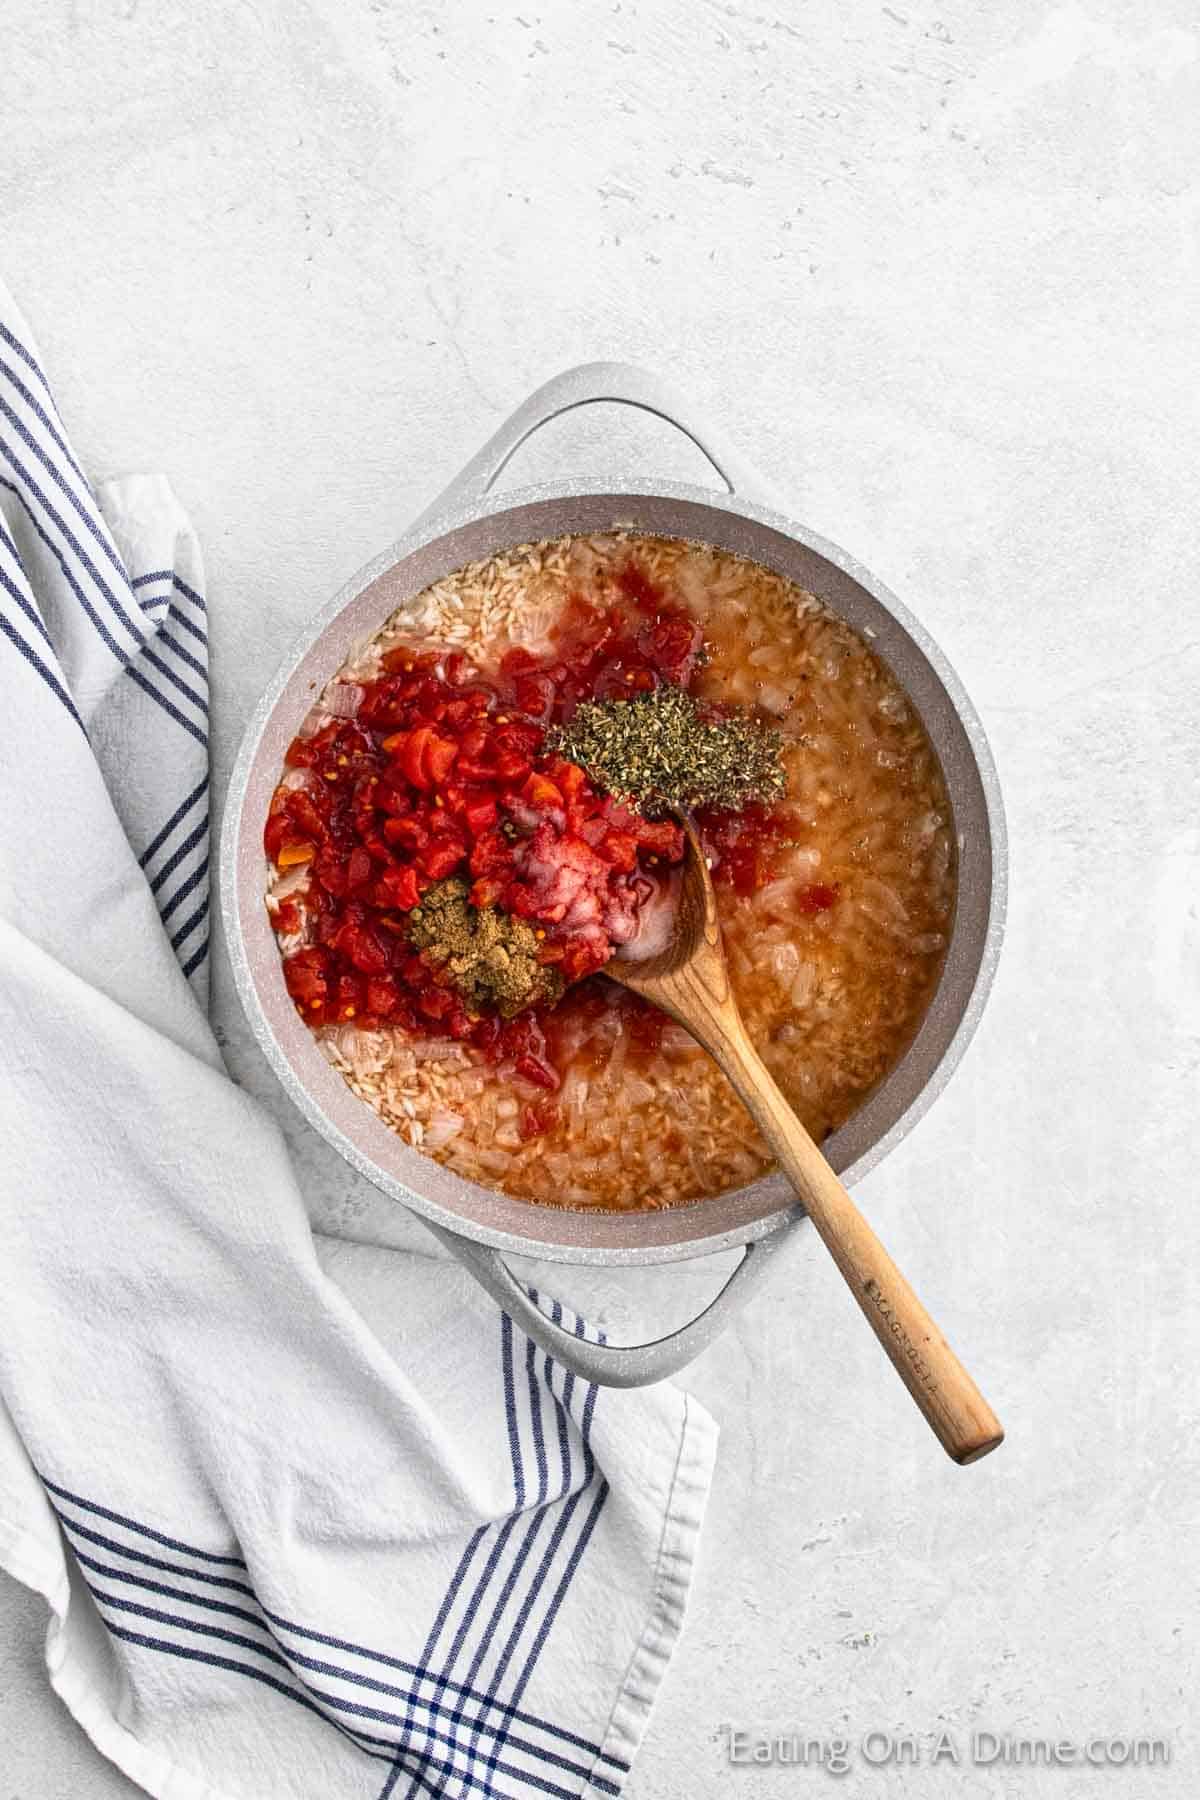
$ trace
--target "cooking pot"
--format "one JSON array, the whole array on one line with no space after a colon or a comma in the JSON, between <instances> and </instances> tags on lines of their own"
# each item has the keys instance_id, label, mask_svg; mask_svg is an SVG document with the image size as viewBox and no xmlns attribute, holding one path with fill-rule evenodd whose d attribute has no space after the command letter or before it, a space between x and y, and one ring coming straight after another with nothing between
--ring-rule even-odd
<instances>
[{"instance_id":1,"label":"cooking pot","mask_svg":"<svg viewBox=\"0 0 1200 1800\"><path fill-rule=\"evenodd\" d=\"M739 1190L664 1210L613 1212L548 1208L475 1185L404 1144L326 1061L286 993L278 949L264 902L267 873L261 834L287 747L318 694L356 646L429 584L465 565L528 541L619 528L694 540L751 558L817 595L867 639L907 692L939 756L952 809L959 867L956 908L940 981L916 1036L900 1062L823 1148L848 1185L877 1164L905 1135L948 1081L979 1021L998 957L1003 925L1006 865L1003 814L995 767L978 718L949 662L918 623L876 579L837 548L782 514L761 480L659 379L632 366L596 362L565 371L525 401L405 536L353 577L306 630L267 689L247 728L226 801L220 870L226 936L238 990L257 1038L288 1093L314 1127L379 1188L418 1215L532 1339L583 1378L607 1385L641 1385L661 1379L693 1359L745 1304L804 1215L782 1175L772 1173ZM594 1343L557 1325L533 1300L503 1261L506 1252L570 1265L656 1264L708 1255L737 1245L745 1254L706 1311L654 1343L625 1347ZM575 407L603 401L638 407L673 424L704 453L726 492L638 477L566 480L494 496L493 484L519 447L544 424Z\"/></svg>"}]
</instances>

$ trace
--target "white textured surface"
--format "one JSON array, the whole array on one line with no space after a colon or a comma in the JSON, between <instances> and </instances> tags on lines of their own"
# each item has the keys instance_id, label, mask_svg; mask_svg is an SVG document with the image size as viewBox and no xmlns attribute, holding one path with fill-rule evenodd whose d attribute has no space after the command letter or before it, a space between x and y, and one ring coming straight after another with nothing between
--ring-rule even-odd
<instances>
[{"instance_id":1,"label":"white textured surface","mask_svg":"<svg viewBox=\"0 0 1200 1800\"><path fill-rule=\"evenodd\" d=\"M690 1381L724 1427L706 1559L688 1635L629 1789L632 1800L797 1794L822 1785L820 1773L728 1771L717 1727L817 1732L988 1727L1074 1738L1151 1730L1175 1736L1174 1765L1143 1773L857 1767L842 1791L871 1796L1185 1796L1200 1786L1195 1730L1198 1234L1193 1175L1200 1037L1197 575L1200 23L1190 0L806 5L591 0L540 11L335 0L202 6L0 1L2 266L39 336L79 450L95 474L165 468L200 528L211 577L218 751L226 768L243 718L300 620L407 522L525 392L563 364L604 355L647 361L693 392L814 528L847 546L904 596L949 651L985 717L1006 786L1014 857L1010 936L993 1002L963 1071L915 1135L859 1192L1008 1423L1009 1443L972 1471L944 1465L829 1271L806 1245L785 1284L695 1369ZM6 1583L0 1651L5 1800L125 1794L42 1686L39 1608ZM655 427L595 417L555 427L521 465L530 476L643 446L652 465L690 479L699 462ZM289 1118L325 1227L393 1238L412 1230ZM218 1004L239 1074L282 1107L247 1042L218 963Z\"/></svg>"}]
</instances>

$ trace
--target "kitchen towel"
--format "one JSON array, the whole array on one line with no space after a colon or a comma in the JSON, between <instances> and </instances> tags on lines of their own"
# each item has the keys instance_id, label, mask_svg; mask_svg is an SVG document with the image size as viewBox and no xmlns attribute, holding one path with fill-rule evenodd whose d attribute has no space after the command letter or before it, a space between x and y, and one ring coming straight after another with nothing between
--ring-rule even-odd
<instances>
[{"instance_id":1,"label":"kitchen towel","mask_svg":"<svg viewBox=\"0 0 1200 1800\"><path fill-rule=\"evenodd\" d=\"M206 1013L209 961L206 586L193 532L164 479L144 476L91 488L72 452L29 331L0 286L0 1182L0 1564L48 1599L48 1678L99 1749L147 1791L176 1800L406 1800L419 1796L618 1795L683 1621L716 1443L713 1421L677 1388L598 1392L547 1359L449 1262L313 1236L278 1127L226 1074Z\"/></svg>"}]
</instances>

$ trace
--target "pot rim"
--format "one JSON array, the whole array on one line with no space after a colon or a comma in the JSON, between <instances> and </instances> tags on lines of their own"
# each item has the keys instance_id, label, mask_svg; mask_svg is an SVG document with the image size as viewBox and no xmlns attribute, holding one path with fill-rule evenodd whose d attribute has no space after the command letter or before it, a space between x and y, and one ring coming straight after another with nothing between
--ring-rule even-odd
<instances>
[{"instance_id":1,"label":"pot rim","mask_svg":"<svg viewBox=\"0 0 1200 1800\"><path fill-rule=\"evenodd\" d=\"M905 1056L826 1146L847 1185L863 1177L906 1137L947 1084L974 1035L994 978L1003 934L1007 889L1007 837L998 775L981 721L952 665L930 635L888 588L839 547L771 507L690 484L634 477L557 480L480 496L429 513L348 580L295 640L261 697L247 725L227 789L218 876L225 936L238 994L257 1041L289 1095L312 1125L366 1178L433 1225L496 1249L545 1261L612 1266L663 1263L707 1255L760 1239L780 1227L796 1210L794 1196L781 1174L769 1175L739 1190L666 1209L623 1213L560 1209L504 1196L467 1181L404 1145L341 1080L298 1020L312 1053L293 1056L283 1047L259 987L242 917L257 844L259 875L253 902L262 905L261 821L246 821L246 800L266 731L301 665L351 605L398 565L470 528L555 502L603 500L614 509L608 529L619 529L623 502L676 503L773 533L839 572L885 614L923 659L948 702L965 740L982 797L987 887L976 968L951 1033L916 1091L891 1123L857 1153L839 1156L839 1141L848 1142L856 1119L894 1088L919 1047L942 990L942 981ZM339 1106L330 1078L363 1116L354 1122L355 1136L408 1163L422 1187L394 1175L330 1116ZM469 1193L497 1222L465 1216L450 1203L456 1190ZM947 963L961 922L956 911ZM673 533L703 542L703 531ZM887 645L871 645L890 664ZM325 1104L312 1090L325 1086Z\"/></svg>"}]
</instances>

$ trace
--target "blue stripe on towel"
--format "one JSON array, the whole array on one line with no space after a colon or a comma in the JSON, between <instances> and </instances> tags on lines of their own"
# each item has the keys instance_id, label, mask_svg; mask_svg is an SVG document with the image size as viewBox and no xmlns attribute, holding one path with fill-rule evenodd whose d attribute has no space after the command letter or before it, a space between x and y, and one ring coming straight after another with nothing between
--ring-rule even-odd
<instances>
[{"instance_id":1,"label":"blue stripe on towel","mask_svg":"<svg viewBox=\"0 0 1200 1800\"><path fill-rule=\"evenodd\" d=\"M21 505L33 529L57 563L64 578L102 642L119 664L160 707L169 716L207 749L207 737L179 712L151 681L131 666L141 646L140 635L134 647L126 650L120 647L94 607L62 550L48 535L20 487L5 476L0 476L0 487L13 494ZM100 583L103 593L109 591Z\"/></svg>"},{"instance_id":2,"label":"blue stripe on towel","mask_svg":"<svg viewBox=\"0 0 1200 1800\"><path fill-rule=\"evenodd\" d=\"M485 1629L466 1677L468 1685L474 1685L482 1662L500 1628L500 1621L534 1547L535 1541L547 1516L549 1473L542 1428L540 1386L536 1376L537 1348L532 1339L526 1338L526 1368L538 1477L536 1508ZM468 1771L473 1777L480 1728L491 1729L486 1705L478 1714L466 1746ZM509 1645L491 1675L489 1686L492 1693L499 1690L511 1656L513 1640L510 1636ZM536 1583L531 1589L520 1618L531 1606L537 1590Z\"/></svg>"},{"instance_id":3,"label":"blue stripe on towel","mask_svg":"<svg viewBox=\"0 0 1200 1800\"><path fill-rule=\"evenodd\" d=\"M191 809L199 798L207 792L210 774L206 771L201 781L183 801L162 827L151 842L142 853L139 859L140 866L144 869L149 861L154 857Z\"/></svg>"},{"instance_id":4,"label":"blue stripe on towel","mask_svg":"<svg viewBox=\"0 0 1200 1800\"><path fill-rule=\"evenodd\" d=\"M204 614L207 609L203 596L193 589L177 575L172 573L172 583L176 590L195 605Z\"/></svg>"},{"instance_id":5,"label":"blue stripe on towel","mask_svg":"<svg viewBox=\"0 0 1200 1800\"><path fill-rule=\"evenodd\" d=\"M486 1528L495 1532L494 1541L469 1601L465 1602L459 1626L443 1664L441 1674L432 1677L432 1697L424 1702L434 1719L442 1718L450 1673L454 1670L464 1642L475 1620L478 1609L495 1572L525 1500L525 1480L517 1409L512 1320L501 1311L500 1326L502 1379L514 1489L514 1511L497 1527ZM399 1773L397 1768L382 1791L390 1796ZM410 1783L405 1800L411 1800L416 1788ZM452 1586L460 1586L460 1576L457 1571ZM443 1617L447 1609L443 1603L438 1616ZM465 1686L472 1693L469 1676Z\"/></svg>"},{"instance_id":6,"label":"blue stripe on towel","mask_svg":"<svg viewBox=\"0 0 1200 1800\"><path fill-rule=\"evenodd\" d=\"M205 631L197 625L172 602L167 608L167 616L178 626L189 634L207 649L207 636Z\"/></svg>"},{"instance_id":7,"label":"blue stripe on towel","mask_svg":"<svg viewBox=\"0 0 1200 1800\"><path fill-rule=\"evenodd\" d=\"M188 959L183 965L183 973L185 977L190 977L201 965L208 954L210 946L210 940L208 936L200 946Z\"/></svg>"},{"instance_id":8,"label":"blue stripe on towel","mask_svg":"<svg viewBox=\"0 0 1200 1800\"><path fill-rule=\"evenodd\" d=\"M17 414L0 394L0 411L26 447L50 476L116 573L122 586L128 587L128 576L109 536L97 518L88 486L81 476L83 495L64 476L61 465L49 456ZM89 554L66 523L61 520L29 470L16 459L10 446L0 437L0 447L13 469L39 499L47 515L55 520L64 536L72 545L79 559L97 582L107 590L107 584L91 563ZM124 622L133 629L116 594L109 593L110 602ZM78 469L70 458L72 469ZM0 372L6 371L0 362Z\"/></svg>"},{"instance_id":9,"label":"blue stripe on towel","mask_svg":"<svg viewBox=\"0 0 1200 1800\"><path fill-rule=\"evenodd\" d=\"M290 1672L321 1705L397 1726L408 1722L413 1692L323 1659L314 1658L285 1645L272 1630L267 1618L241 1608L135 1576L78 1551L74 1550L94 1598L100 1606L133 1614L204 1637L218 1639L263 1657ZM91 1580L88 1571L105 1579L132 1585L144 1592L231 1617L260 1630L270 1640L267 1645L227 1628L109 1593ZM382 1708L368 1707L312 1685L302 1670L324 1675L406 1703L405 1720ZM586 1775L588 1767L516 1733L510 1720L506 1726L506 1742L511 1749L570 1774ZM550 1792L567 1792L537 1780L527 1772L498 1761L499 1772L527 1779ZM424 1728L424 1738L455 1749L455 1738L431 1726ZM412 1748L401 1738L393 1742L393 1750L407 1758ZM464 1719L463 1713L447 1709L441 1716L448 1723ZM434 1764L447 1770L454 1765L446 1762Z\"/></svg>"},{"instance_id":10,"label":"blue stripe on towel","mask_svg":"<svg viewBox=\"0 0 1200 1800\"><path fill-rule=\"evenodd\" d=\"M207 749L207 735L182 713L131 663L126 668L127 676L157 702L164 712Z\"/></svg>"},{"instance_id":11,"label":"blue stripe on towel","mask_svg":"<svg viewBox=\"0 0 1200 1800\"><path fill-rule=\"evenodd\" d=\"M49 384L37 360L28 348L7 326L0 322L0 339L9 345L12 349L28 366L49 394Z\"/></svg>"},{"instance_id":12,"label":"blue stripe on towel","mask_svg":"<svg viewBox=\"0 0 1200 1800\"><path fill-rule=\"evenodd\" d=\"M44 512L55 524L85 574L135 641L128 650L120 646L87 595L63 548L51 538L31 504L29 496L17 483L0 475L0 486L13 494L22 507L34 531L56 561L64 577L106 648L142 689L172 718L207 748L207 737L196 729L160 691L152 681L131 666L144 646L142 631L129 616L119 598L92 562L91 558L27 470L0 438L0 453L40 503ZM174 576L173 585L203 608L203 600ZM94 516L88 515L89 527L115 558ZM116 560L123 584L133 592L121 564Z\"/></svg>"},{"instance_id":13,"label":"blue stripe on towel","mask_svg":"<svg viewBox=\"0 0 1200 1800\"><path fill-rule=\"evenodd\" d=\"M36 498L41 514L55 526L65 545L107 603L114 616L133 639L135 651L142 641L142 630L126 610L123 599L96 566L90 553L42 487L34 474L15 453L10 442L0 435L0 452L23 487L15 489L32 521L34 516L28 497ZM105 551L109 560L113 561L122 586L128 589L128 577L93 514L80 506L78 499L64 482L60 472L39 452L35 452L79 512L89 533ZM0 397L0 412L13 419L14 415Z\"/></svg>"},{"instance_id":14,"label":"blue stripe on towel","mask_svg":"<svg viewBox=\"0 0 1200 1800\"><path fill-rule=\"evenodd\" d=\"M451 1726L473 1722L461 1707L486 1702L505 1720L509 1747L569 1771L579 1767L569 1757L518 1734L517 1727L546 1736L593 1759L601 1755L598 1746L568 1729L446 1677L440 1683L461 1696L457 1707L444 1700L432 1701L412 1689L382 1682L344 1664L312 1660L281 1640L280 1632L416 1677L418 1687L432 1677L423 1657L421 1666L299 1625L262 1606L248 1583L206 1568L188 1568L123 1543L56 1509L79 1563L108 1579L201 1611L239 1619L262 1630L284 1657L357 1685L366 1686L404 1700L407 1713L411 1706L436 1711L443 1722ZM200 1548L88 1500L42 1476L44 1485L68 1504L184 1556L246 1571L243 1559ZM78 1538L157 1572L204 1584L193 1590L179 1588L95 1558L74 1541ZM237 1594L258 1610L252 1612L203 1590L212 1587ZM622 1770L628 1766L605 1754L603 1760ZM477 1543L490 1527L483 1527L473 1535Z\"/></svg>"},{"instance_id":15,"label":"blue stripe on towel","mask_svg":"<svg viewBox=\"0 0 1200 1800\"><path fill-rule=\"evenodd\" d=\"M228 1628L181 1618L174 1614L90 1587L98 1605L228 1644L262 1658L293 1675L322 1709L328 1707L347 1714L352 1718L364 1718L391 1727L402 1722L392 1711L355 1702L312 1684L296 1673L296 1662L313 1671L340 1679L353 1679L337 1666L294 1654L290 1656ZM511 1764L498 1763L499 1772L519 1778L563 1800L573 1800L576 1792L539 1778ZM535 1745L527 1747L543 1761L572 1775L587 1776L587 1767L562 1757L545 1755ZM452 1771L452 1763L427 1756L426 1764L443 1772ZM381 1684L362 1679L360 1685L386 1693L400 1693ZM394 1737L389 1741L393 1753L406 1754L406 1746ZM514 1737L509 1740L512 1750L523 1750L525 1744ZM431 1734L448 1745L453 1741L443 1733ZM322 1715L330 1724L339 1724L322 1710Z\"/></svg>"},{"instance_id":16,"label":"blue stripe on towel","mask_svg":"<svg viewBox=\"0 0 1200 1800\"><path fill-rule=\"evenodd\" d=\"M147 585L162 583L168 583L203 611L206 611L206 603L203 597L188 585L171 568L141 573L130 584L135 590Z\"/></svg>"},{"instance_id":17,"label":"blue stripe on towel","mask_svg":"<svg viewBox=\"0 0 1200 1800\"><path fill-rule=\"evenodd\" d=\"M16 372L4 359L0 357L0 371L28 409L38 420L77 477L85 493L90 492L88 482L59 426L56 408L53 417L42 406L38 399L24 384ZM15 342L7 332L0 330L0 334L6 341ZM50 404L53 409L54 405L51 397Z\"/></svg>"},{"instance_id":18,"label":"blue stripe on towel","mask_svg":"<svg viewBox=\"0 0 1200 1800\"><path fill-rule=\"evenodd\" d=\"M246 1569L244 1559L237 1556L213 1552L190 1545L85 1499L54 1482L39 1472L39 1477L46 1488L60 1498L86 1511L178 1552L220 1565Z\"/></svg>"},{"instance_id":19,"label":"blue stripe on towel","mask_svg":"<svg viewBox=\"0 0 1200 1800\"><path fill-rule=\"evenodd\" d=\"M130 1611L204 1635L222 1636L283 1663L294 1672L298 1666L407 1703L404 1724L409 1724L414 1691L323 1659L311 1657L283 1643L272 1628L268 1615L261 1607L258 1612L131 1574L93 1557L73 1546L76 1558L84 1571L90 1589L99 1602L120 1610ZM236 1620L260 1630L270 1641L270 1647L179 1613L150 1609L139 1603L97 1588L87 1573L137 1588L142 1592ZM538 1757L570 1773L586 1774L586 1766L519 1735L509 1720L506 1729L508 1743L515 1750ZM431 1728L427 1734L447 1744L454 1742L449 1735ZM465 1714L446 1710L446 1719L464 1723Z\"/></svg>"},{"instance_id":20,"label":"blue stripe on towel","mask_svg":"<svg viewBox=\"0 0 1200 1800\"><path fill-rule=\"evenodd\" d=\"M200 694L147 645L142 651L140 661L147 663L165 678L170 684L199 710L207 721L209 710L209 704L206 696ZM155 641L161 641L161 635Z\"/></svg>"},{"instance_id":21,"label":"blue stripe on towel","mask_svg":"<svg viewBox=\"0 0 1200 1800\"><path fill-rule=\"evenodd\" d=\"M550 1575L575 1514L595 1485L595 1500L585 1518L558 1585L551 1595L549 1606L537 1629L520 1676L508 1699L515 1705L524 1693L608 1495L608 1484L598 1476L590 1443L591 1426L599 1390L594 1384L588 1384L582 1415L582 1433L586 1483L571 1496L562 1509L525 1602L511 1632L492 1682L497 1686L503 1678L535 1606ZM493 1772L495 1759L504 1746L506 1730L501 1724L485 1766L485 1783ZM583 1321L577 1318L574 1327L575 1336L584 1337ZM561 1320L561 1308L554 1308L551 1316ZM606 1334L598 1331L597 1340L603 1344ZM530 1296L538 1304L535 1291Z\"/></svg>"},{"instance_id":22,"label":"blue stripe on towel","mask_svg":"<svg viewBox=\"0 0 1200 1800\"><path fill-rule=\"evenodd\" d=\"M514 1510L520 1510L524 1503L525 1492L523 1464L521 1454L515 1395L515 1377L513 1355L513 1326L508 1314L501 1312L502 1357L505 1405L514 1483Z\"/></svg>"},{"instance_id":23,"label":"blue stripe on towel","mask_svg":"<svg viewBox=\"0 0 1200 1800\"><path fill-rule=\"evenodd\" d=\"M174 933L171 938L172 948L178 950L183 943L192 932L205 918L209 912L210 897L206 894L200 904Z\"/></svg>"},{"instance_id":24,"label":"blue stripe on towel","mask_svg":"<svg viewBox=\"0 0 1200 1800\"><path fill-rule=\"evenodd\" d=\"M0 568L0 584L14 601L27 619L52 655L56 655L55 649L40 613L26 593L22 592L21 585ZM0 545L11 552L19 570L21 566L13 545L5 532L0 528Z\"/></svg>"},{"instance_id":25,"label":"blue stripe on towel","mask_svg":"<svg viewBox=\"0 0 1200 1800\"><path fill-rule=\"evenodd\" d=\"M197 607L203 616L208 611L203 597L171 570L161 570L141 574L129 583L135 592L148 585L167 584ZM169 609L171 616L202 641L206 642L205 634L172 604ZM147 603L151 605L160 605L161 601Z\"/></svg>"},{"instance_id":26,"label":"blue stripe on towel","mask_svg":"<svg viewBox=\"0 0 1200 1800\"><path fill-rule=\"evenodd\" d=\"M339 1722L328 1718L321 1708L305 1695L264 1671L229 1658L159 1639L118 1626L109 1620L106 1628L115 1637L140 1647L247 1676L259 1682L300 1705L337 1731L357 1750L378 1760L391 1761L395 1753L386 1740L360 1730L352 1730ZM436 1800L444 1800L444 1788L434 1785L418 1768L413 1779Z\"/></svg>"},{"instance_id":27,"label":"blue stripe on towel","mask_svg":"<svg viewBox=\"0 0 1200 1800\"><path fill-rule=\"evenodd\" d=\"M203 859L173 893L159 907L160 917L165 924L177 908L194 890L198 884L205 880L209 872L209 857L207 852ZM208 820L206 816L203 827L202 835L208 832Z\"/></svg>"},{"instance_id":28,"label":"blue stripe on towel","mask_svg":"<svg viewBox=\"0 0 1200 1800\"><path fill-rule=\"evenodd\" d=\"M58 564L64 578L78 599L86 615L105 645L120 664L124 667L140 646L140 636L134 648L124 650L119 646L92 605L60 549L47 534L20 487L5 476L0 476L0 487L13 494L21 505L34 531Z\"/></svg>"},{"instance_id":29,"label":"blue stripe on towel","mask_svg":"<svg viewBox=\"0 0 1200 1800\"><path fill-rule=\"evenodd\" d=\"M201 822L190 832L188 836L175 850L151 881L151 891L156 894L170 876L189 853L197 847L206 836L209 828L207 812ZM180 895L174 895L169 904L176 904Z\"/></svg>"},{"instance_id":30,"label":"blue stripe on towel","mask_svg":"<svg viewBox=\"0 0 1200 1800\"><path fill-rule=\"evenodd\" d=\"M9 619L0 614L0 631L15 647L25 660L38 674L49 689L64 706L86 736L86 730L73 702L55 674L32 647L21 637Z\"/></svg>"},{"instance_id":31,"label":"blue stripe on towel","mask_svg":"<svg viewBox=\"0 0 1200 1800\"><path fill-rule=\"evenodd\" d=\"M536 1379L537 1348L527 1339L526 1367L530 1426L537 1477L537 1498L486 1625L480 1623L481 1605L520 1515L516 1512L496 1529L496 1540L470 1601L465 1605L459 1628L426 1706L440 1724L447 1719L443 1699L465 1642L474 1635L477 1646L465 1679L468 1689L477 1692L485 1656L494 1645L506 1607L515 1594L551 1506L561 1508L550 1540L537 1564L497 1665L487 1677L486 1689L467 1724L465 1740L454 1734L462 1792L495 1793L493 1782L512 1729L505 1719L514 1702L503 1686L519 1644L549 1580L573 1519L588 1495L595 1497L535 1634L519 1678L523 1694L607 1496L607 1484L597 1481L589 1434L599 1389L589 1383L585 1389L581 1417L584 1480L576 1494L570 1494L571 1446L567 1418L575 1378L566 1376L561 1402L552 1383L558 1364L545 1357L545 1385ZM524 1504L528 1491L512 1352L513 1332L506 1315L501 1315L502 1370L518 1507ZM549 1492L549 1463L542 1420L544 1394L549 1393L558 1414L562 1492L552 1497ZM444 1602L423 1659L427 1662L452 1604ZM395 1768L377 1800L390 1800L402 1770ZM592 1783L616 1794L617 1784L593 1775ZM607 1756L602 1759L621 1773L629 1766ZM465 1556L454 1583L460 1586L467 1561ZM413 1800L417 1787L411 1782L403 1800ZM575 1321L576 1336L586 1336L582 1320ZM551 1314L559 1323L562 1309L555 1305ZM599 1747L591 1747L591 1754L600 1761Z\"/></svg>"},{"instance_id":32,"label":"blue stripe on towel","mask_svg":"<svg viewBox=\"0 0 1200 1800\"><path fill-rule=\"evenodd\" d=\"M160 628L157 634L157 643L168 650L204 681L206 692L209 685L209 676L206 664L175 640L167 630Z\"/></svg>"}]
</instances>

